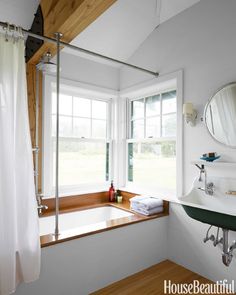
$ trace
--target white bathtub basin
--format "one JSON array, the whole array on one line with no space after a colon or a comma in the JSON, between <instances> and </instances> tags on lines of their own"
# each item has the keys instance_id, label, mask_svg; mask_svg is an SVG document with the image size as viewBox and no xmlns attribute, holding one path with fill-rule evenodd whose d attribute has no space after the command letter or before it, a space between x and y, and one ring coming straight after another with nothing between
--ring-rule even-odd
<instances>
[{"instance_id":1,"label":"white bathtub basin","mask_svg":"<svg viewBox=\"0 0 236 295\"><path fill-rule=\"evenodd\" d=\"M81 227L116 219L120 218L127 217L134 215L135 214L110 206L105 206L89 209L73 212L61 214L59 216L59 225L60 231L65 231ZM55 216L51 216L49 217L44 217L40 218L40 236L44 235L49 234L54 232L55 226Z\"/></svg>"}]
</instances>

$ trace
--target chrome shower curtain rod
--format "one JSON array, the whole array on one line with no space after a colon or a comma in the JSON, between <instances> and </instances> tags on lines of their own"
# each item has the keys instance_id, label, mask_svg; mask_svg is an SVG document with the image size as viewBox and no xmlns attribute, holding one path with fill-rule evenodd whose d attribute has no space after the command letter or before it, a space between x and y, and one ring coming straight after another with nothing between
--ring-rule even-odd
<instances>
[{"instance_id":1,"label":"chrome shower curtain rod","mask_svg":"<svg viewBox=\"0 0 236 295\"><path fill-rule=\"evenodd\" d=\"M82 48L76 46L62 41L60 41L60 44L65 47L70 48L70 49L85 53L89 55L98 57L115 63L119 64L138 70L152 75L156 77L160 76L158 72L154 72L147 69L142 68L135 65L131 64L112 58L95 52ZM57 40L53 38L48 37L33 33L27 30L22 28L22 31L29 36L45 41L52 43L57 44ZM9 25L8 23L0 21L0 26L6 28L8 27L13 30L15 29L15 26L11 24Z\"/></svg>"}]
</instances>

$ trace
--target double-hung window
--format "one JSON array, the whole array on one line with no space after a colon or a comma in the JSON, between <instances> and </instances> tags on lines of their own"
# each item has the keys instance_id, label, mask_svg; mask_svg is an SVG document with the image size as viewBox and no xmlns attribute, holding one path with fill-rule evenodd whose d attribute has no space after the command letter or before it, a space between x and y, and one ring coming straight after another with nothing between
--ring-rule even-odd
<instances>
[{"instance_id":1,"label":"double-hung window","mask_svg":"<svg viewBox=\"0 0 236 295\"><path fill-rule=\"evenodd\" d=\"M60 194L68 195L74 193L95 190L106 187L109 179L110 167L110 152L111 148L110 133L110 101L106 99L97 98L93 96L86 95L86 97L80 93L80 89L61 86L61 91L59 101L59 182ZM55 185L55 154L56 132L56 96L55 87L51 86L51 94L50 103L48 103L47 117L46 132L46 146L45 150L50 151L45 158L44 167L49 170L45 173L45 189L49 195L53 193Z\"/></svg>"},{"instance_id":2,"label":"double-hung window","mask_svg":"<svg viewBox=\"0 0 236 295\"><path fill-rule=\"evenodd\" d=\"M130 100L129 103L129 117L128 122L129 127L127 145L127 160L128 164L127 171L127 180L129 185L150 189L159 190L170 191L174 192L176 189L176 133L177 129L176 112L176 90L173 89L152 95Z\"/></svg>"}]
</instances>

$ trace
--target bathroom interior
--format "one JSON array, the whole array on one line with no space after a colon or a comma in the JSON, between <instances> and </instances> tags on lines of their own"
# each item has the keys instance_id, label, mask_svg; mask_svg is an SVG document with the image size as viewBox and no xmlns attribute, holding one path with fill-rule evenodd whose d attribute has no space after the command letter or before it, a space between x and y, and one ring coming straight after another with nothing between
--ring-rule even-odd
<instances>
[{"instance_id":1,"label":"bathroom interior","mask_svg":"<svg viewBox=\"0 0 236 295\"><path fill-rule=\"evenodd\" d=\"M65 295L112 294L116 295L177 294L174 289L165 289L166 280L176 284L191 284L194 280L204 284L220 284L227 291L235 292L236 268L236 60L235 56L236 0L230 0L40 0L1 0L0 5L0 243L0 295Z\"/></svg>"}]
</instances>

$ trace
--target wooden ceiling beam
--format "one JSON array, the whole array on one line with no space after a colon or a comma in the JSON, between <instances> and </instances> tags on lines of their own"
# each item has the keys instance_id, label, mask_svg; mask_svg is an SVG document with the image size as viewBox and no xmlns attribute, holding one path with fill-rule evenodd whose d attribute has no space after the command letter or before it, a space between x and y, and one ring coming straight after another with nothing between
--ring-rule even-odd
<instances>
[{"instance_id":1,"label":"wooden ceiling beam","mask_svg":"<svg viewBox=\"0 0 236 295\"><path fill-rule=\"evenodd\" d=\"M62 40L66 42L70 42L112 5L117 0L41 0L41 6L44 19L44 36L55 38L54 33L59 32L63 34ZM35 128L36 106L36 69L35 65L39 62L42 56L49 50L50 50L53 56L56 52L56 45L45 41L44 43L39 49L31 58L27 63L27 78L28 96L29 118L32 146L35 147L35 136L36 132ZM39 191L41 191L42 167L42 88L42 74L39 72L39 83L38 87L39 95L39 147L39 171L38 169L39 177Z\"/></svg>"},{"instance_id":2,"label":"wooden ceiling beam","mask_svg":"<svg viewBox=\"0 0 236 295\"><path fill-rule=\"evenodd\" d=\"M63 34L62 40L69 43L76 37L94 21L103 13L114 3L118 0L41 0L40 4L44 18L44 35L48 37L55 38L55 32L59 32ZM29 61L28 63L35 64L39 62L41 57L49 50L50 50L52 54L55 54L56 50L55 44L45 42Z\"/></svg>"}]
</instances>

